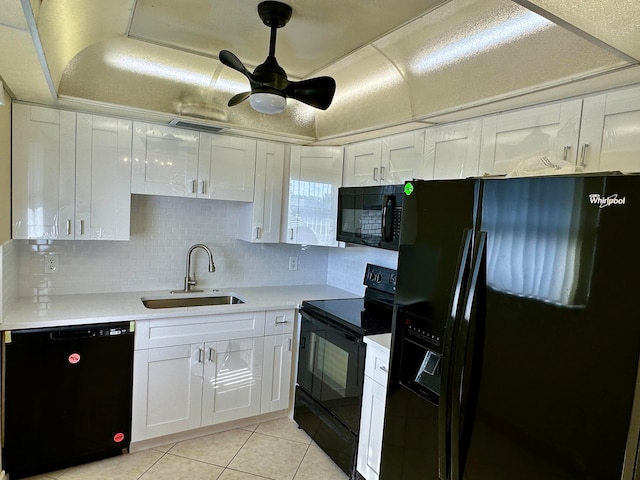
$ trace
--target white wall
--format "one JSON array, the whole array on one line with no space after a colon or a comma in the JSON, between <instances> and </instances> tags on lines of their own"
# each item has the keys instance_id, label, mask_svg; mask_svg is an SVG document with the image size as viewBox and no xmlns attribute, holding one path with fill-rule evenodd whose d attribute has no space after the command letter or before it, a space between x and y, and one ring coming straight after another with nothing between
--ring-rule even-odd
<instances>
[{"instance_id":1,"label":"white wall","mask_svg":"<svg viewBox=\"0 0 640 480\"><path fill-rule=\"evenodd\" d=\"M132 195L131 241L40 241L14 240L19 270L19 295L23 296L131 291L167 290L182 288L185 271L186 251L194 243L203 243L212 248L216 273L208 273L205 253L201 251L194 252L194 264L199 285L208 288L274 285L323 284L327 282L328 248L279 244L271 245L250 244L236 239L241 203L232 202L140 195ZM44 274L44 257L47 253L59 255L59 274ZM288 271L289 256L298 256L298 271Z\"/></svg>"}]
</instances>

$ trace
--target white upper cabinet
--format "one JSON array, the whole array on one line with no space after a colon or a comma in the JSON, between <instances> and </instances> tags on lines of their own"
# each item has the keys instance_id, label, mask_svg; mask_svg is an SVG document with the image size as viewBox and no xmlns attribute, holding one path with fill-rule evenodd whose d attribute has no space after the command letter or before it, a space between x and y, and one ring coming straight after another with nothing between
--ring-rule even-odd
<instances>
[{"instance_id":1,"label":"white upper cabinet","mask_svg":"<svg viewBox=\"0 0 640 480\"><path fill-rule=\"evenodd\" d=\"M256 151L256 164L253 202L242 206L242 216L239 227L239 238L246 241L257 243L278 243L280 239L284 173L285 149L283 144L262 141L258 141Z\"/></svg>"},{"instance_id":2,"label":"white upper cabinet","mask_svg":"<svg viewBox=\"0 0 640 480\"><path fill-rule=\"evenodd\" d=\"M451 179L472 177L478 175L478 167L480 151L482 121L478 119L469 121L433 127L426 130L425 147L425 158L424 167L417 176L424 179Z\"/></svg>"},{"instance_id":3,"label":"white upper cabinet","mask_svg":"<svg viewBox=\"0 0 640 480\"><path fill-rule=\"evenodd\" d=\"M350 145L345 148L345 154L343 180L343 186L359 186L378 185L380 177L380 169L382 154L382 141L379 139L359 143Z\"/></svg>"},{"instance_id":4,"label":"white upper cabinet","mask_svg":"<svg viewBox=\"0 0 640 480\"><path fill-rule=\"evenodd\" d=\"M135 122L134 127L133 158L131 187L133 193L253 202L256 144L255 140L197 132L173 127Z\"/></svg>"},{"instance_id":5,"label":"white upper cabinet","mask_svg":"<svg viewBox=\"0 0 640 480\"><path fill-rule=\"evenodd\" d=\"M288 197L288 220L286 224L287 228L283 235L286 243L327 246L339 246L336 237L337 207L338 190L342 180L342 149L337 147L314 147L292 146L291 151Z\"/></svg>"},{"instance_id":6,"label":"white upper cabinet","mask_svg":"<svg viewBox=\"0 0 640 480\"><path fill-rule=\"evenodd\" d=\"M580 149L578 157L578 165L588 172L601 171L611 171L636 172L640 171L640 87L634 87L584 99L582 125L580 136Z\"/></svg>"},{"instance_id":7,"label":"white upper cabinet","mask_svg":"<svg viewBox=\"0 0 640 480\"><path fill-rule=\"evenodd\" d=\"M12 149L12 239L73 239L75 219L75 158L76 136L76 113L20 104L14 104L12 108L12 128L13 132Z\"/></svg>"},{"instance_id":8,"label":"white upper cabinet","mask_svg":"<svg viewBox=\"0 0 640 480\"><path fill-rule=\"evenodd\" d=\"M128 240L130 235L130 193L132 130L132 122L115 118L78 113L77 118L76 185L76 214L75 239L108 240Z\"/></svg>"},{"instance_id":9,"label":"white upper cabinet","mask_svg":"<svg viewBox=\"0 0 640 480\"><path fill-rule=\"evenodd\" d=\"M552 164L561 165L563 160L573 165L576 163L582 100L573 100L565 102L499 114L484 118L482 125L482 139L479 175L487 174L500 175L509 173L522 162L535 161L545 156Z\"/></svg>"},{"instance_id":10,"label":"white upper cabinet","mask_svg":"<svg viewBox=\"0 0 640 480\"><path fill-rule=\"evenodd\" d=\"M196 197L197 187L199 133L172 127L144 123L134 122L131 188L132 193L172 196L191 197Z\"/></svg>"},{"instance_id":11,"label":"white upper cabinet","mask_svg":"<svg viewBox=\"0 0 640 480\"><path fill-rule=\"evenodd\" d=\"M202 132L200 135L197 198L218 199L236 201L252 202L254 197L254 184L256 153L256 140L236 137L216 135Z\"/></svg>"},{"instance_id":12,"label":"white upper cabinet","mask_svg":"<svg viewBox=\"0 0 640 480\"><path fill-rule=\"evenodd\" d=\"M416 173L421 169L424 161L424 150L425 130L418 130L351 145L345 148L345 163L343 179L343 186L357 186L399 184L416 177Z\"/></svg>"},{"instance_id":13,"label":"white upper cabinet","mask_svg":"<svg viewBox=\"0 0 640 480\"><path fill-rule=\"evenodd\" d=\"M382 139L382 158L380 170L380 184L401 184L416 177L416 172L420 170L424 162L424 153L425 129L391 136Z\"/></svg>"},{"instance_id":14,"label":"white upper cabinet","mask_svg":"<svg viewBox=\"0 0 640 480\"><path fill-rule=\"evenodd\" d=\"M34 106L14 104L13 112L13 238L17 239L104 240L129 240L130 223L131 122L107 117L76 113Z\"/></svg>"}]
</instances>

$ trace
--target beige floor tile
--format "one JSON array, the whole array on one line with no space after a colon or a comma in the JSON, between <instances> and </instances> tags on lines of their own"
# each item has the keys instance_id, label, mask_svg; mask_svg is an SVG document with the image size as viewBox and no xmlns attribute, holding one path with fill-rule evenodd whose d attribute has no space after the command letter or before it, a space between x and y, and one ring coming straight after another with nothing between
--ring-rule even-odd
<instances>
[{"instance_id":1,"label":"beige floor tile","mask_svg":"<svg viewBox=\"0 0 640 480\"><path fill-rule=\"evenodd\" d=\"M309 447L293 480L347 480L348 476L326 455L324 451L314 444Z\"/></svg>"},{"instance_id":2,"label":"beige floor tile","mask_svg":"<svg viewBox=\"0 0 640 480\"><path fill-rule=\"evenodd\" d=\"M217 480L272 480L268 478L270 477L259 476L226 468L223 473Z\"/></svg>"},{"instance_id":3,"label":"beige floor tile","mask_svg":"<svg viewBox=\"0 0 640 480\"><path fill-rule=\"evenodd\" d=\"M164 456L143 475L139 480L213 480L218 479L224 468L201 462L168 454Z\"/></svg>"},{"instance_id":4,"label":"beige floor tile","mask_svg":"<svg viewBox=\"0 0 640 480\"><path fill-rule=\"evenodd\" d=\"M154 450L156 450L166 453L177 444L175 443L169 443L171 444L167 444L159 446L153 447Z\"/></svg>"},{"instance_id":5,"label":"beige floor tile","mask_svg":"<svg viewBox=\"0 0 640 480\"><path fill-rule=\"evenodd\" d=\"M302 443L261 434L256 432L248 440L228 466L232 469L263 476L276 480L291 480L295 473L308 447Z\"/></svg>"},{"instance_id":6,"label":"beige floor tile","mask_svg":"<svg viewBox=\"0 0 640 480\"><path fill-rule=\"evenodd\" d=\"M234 429L185 441L179 442L169 450L171 454L216 465L222 467L226 467L242 447L252 434L249 430Z\"/></svg>"},{"instance_id":7,"label":"beige floor tile","mask_svg":"<svg viewBox=\"0 0 640 480\"><path fill-rule=\"evenodd\" d=\"M260 424L256 430L256 432L277 437L300 442L308 445L311 443L311 439L303 430L298 428L297 424L292 420L287 417L266 422Z\"/></svg>"},{"instance_id":8,"label":"beige floor tile","mask_svg":"<svg viewBox=\"0 0 640 480\"><path fill-rule=\"evenodd\" d=\"M98 479L121 480L136 480L162 457L163 453L153 450L146 450L139 452L115 457L74 467L68 469L60 476L60 480L94 480Z\"/></svg>"}]
</instances>

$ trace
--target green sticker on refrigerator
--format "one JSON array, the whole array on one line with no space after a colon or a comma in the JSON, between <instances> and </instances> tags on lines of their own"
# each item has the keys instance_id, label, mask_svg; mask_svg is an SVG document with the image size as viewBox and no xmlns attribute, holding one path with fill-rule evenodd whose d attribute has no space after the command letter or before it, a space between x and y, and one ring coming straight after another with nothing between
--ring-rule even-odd
<instances>
[{"instance_id":1,"label":"green sticker on refrigerator","mask_svg":"<svg viewBox=\"0 0 640 480\"><path fill-rule=\"evenodd\" d=\"M404 192L407 196L411 195L414 189L414 188L411 182L407 182L404 187Z\"/></svg>"}]
</instances>

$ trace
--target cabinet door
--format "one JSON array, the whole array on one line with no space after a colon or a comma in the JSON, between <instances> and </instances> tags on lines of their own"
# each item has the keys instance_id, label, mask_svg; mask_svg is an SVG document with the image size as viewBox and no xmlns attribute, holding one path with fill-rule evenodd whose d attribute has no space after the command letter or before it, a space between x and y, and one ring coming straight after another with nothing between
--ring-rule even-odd
<instances>
[{"instance_id":1,"label":"cabinet door","mask_svg":"<svg viewBox=\"0 0 640 480\"><path fill-rule=\"evenodd\" d=\"M361 186L376 185L380 183L380 172L382 156L382 141L379 139L350 145L345 148L345 155L343 179L342 186Z\"/></svg>"},{"instance_id":2,"label":"cabinet door","mask_svg":"<svg viewBox=\"0 0 640 480\"><path fill-rule=\"evenodd\" d=\"M76 183L76 216L75 239L108 240L128 240L130 229L130 189L131 165L132 122L115 118L78 113L77 118Z\"/></svg>"},{"instance_id":3,"label":"cabinet door","mask_svg":"<svg viewBox=\"0 0 640 480\"><path fill-rule=\"evenodd\" d=\"M200 133L200 148L198 168L198 198L203 198L252 202L254 197L254 186L256 151L256 141L254 140L237 137L215 135L208 133Z\"/></svg>"},{"instance_id":4,"label":"cabinet door","mask_svg":"<svg viewBox=\"0 0 640 480\"><path fill-rule=\"evenodd\" d=\"M243 217L240 222L239 231L239 238L246 241L257 243L279 243L281 226L284 171L284 145L277 143L258 141L256 152L256 165L253 202L243 207Z\"/></svg>"},{"instance_id":5,"label":"cabinet door","mask_svg":"<svg viewBox=\"0 0 640 480\"><path fill-rule=\"evenodd\" d=\"M76 125L76 113L20 104L14 104L12 124L12 238L17 239L74 239L75 173Z\"/></svg>"},{"instance_id":6,"label":"cabinet door","mask_svg":"<svg viewBox=\"0 0 640 480\"><path fill-rule=\"evenodd\" d=\"M500 114L484 118L482 126L482 141L480 163L480 174L489 174L500 175L510 173L521 161L534 161L544 156L557 165L563 160L575 165L582 102L580 99L566 102Z\"/></svg>"},{"instance_id":7,"label":"cabinet door","mask_svg":"<svg viewBox=\"0 0 640 480\"><path fill-rule=\"evenodd\" d=\"M261 402L261 412L262 414L289 408L291 390L292 368L292 346L293 338L291 333L286 335L273 335L264 337L264 355Z\"/></svg>"},{"instance_id":8,"label":"cabinet door","mask_svg":"<svg viewBox=\"0 0 640 480\"><path fill-rule=\"evenodd\" d=\"M201 418L204 354L203 344L191 344L141 350L136 350L134 358L134 378L132 436L134 441L180 432L200 426Z\"/></svg>"},{"instance_id":9,"label":"cabinet door","mask_svg":"<svg viewBox=\"0 0 640 480\"><path fill-rule=\"evenodd\" d=\"M337 246L336 233L337 209L337 197L342 178L342 149L335 147L309 147L293 146L291 150L291 155L289 187L288 217L286 239L286 243L327 246Z\"/></svg>"},{"instance_id":10,"label":"cabinet door","mask_svg":"<svg viewBox=\"0 0 640 480\"><path fill-rule=\"evenodd\" d=\"M425 149L425 160L424 167L418 173L418 178L431 179L445 179L466 178L478 175L481 134L481 119L448 125L433 127L426 130Z\"/></svg>"},{"instance_id":11,"label":"cabinet door","mask_svg":"<svg viewBox=\"0 0 640 480\"><path fill-rule=\"evenodd\" d=\"M367 480L378 480L380 470L381 452L384 424L384 420L386 397L386 388L374 381L369 377L365 376L364 380L359 440L357 459L357 470Z\"/></svg>"},{"instance_id":12,"label":"cabinet door","mask_svg":"<svg viewBox=\"0 0 640 480\"><path fill-rule=\"evenodd\" d=\"M578 163L586 171L611 171L636 172L640 171L640 87L635 87L584 99L582 126L580 136L580 149Z\"/></svg>"},{"instance_id":13,"label":"cabinet door","mask_svg":"<svg viewBox=\"0 0 640 480\"><path fill-rule=\"evenodd\" d=\"M195 197L197 186L198 150L199 134L196 132L165 126L134 122L133 141L133 154L131 184L131 193L189 197Z\"/></svg>"},{"instance_id":14,"label":"cabinet door","mask_svg":"<svg viewBox=\"0 0 640 480\"><path fill-rule=\"evenodd\" d=\"M418 171L424 162L424 152L425 130L420 130L391 136L382 139L382 157L380 169L380 184L401 184L408 180L415 178L415 172Z\"/></svg>"},{"instance_id":15,"label":"cabinet door","mask_svg":"<svg viewBox=\"0 0 640 480\"><path fill-rule=\"evenodd\" d=\"M204 370L205 380L202 395L202 425L205 426L260 414L260 400L262 384L263 337L255 338L236 339L205 344L206 357Z\"/></svg>"}]
</instances>

